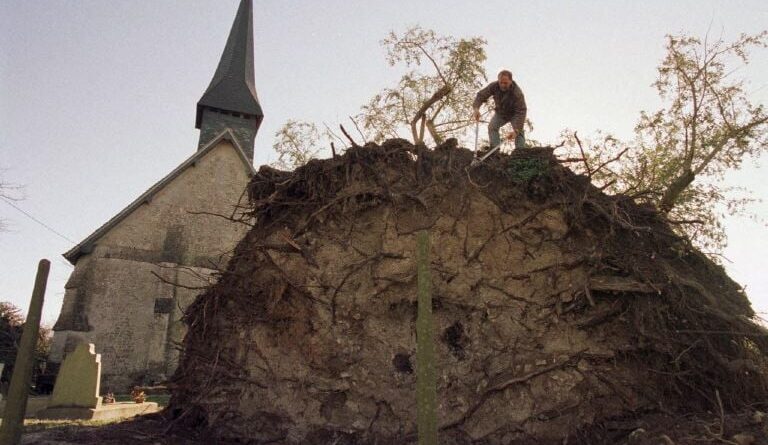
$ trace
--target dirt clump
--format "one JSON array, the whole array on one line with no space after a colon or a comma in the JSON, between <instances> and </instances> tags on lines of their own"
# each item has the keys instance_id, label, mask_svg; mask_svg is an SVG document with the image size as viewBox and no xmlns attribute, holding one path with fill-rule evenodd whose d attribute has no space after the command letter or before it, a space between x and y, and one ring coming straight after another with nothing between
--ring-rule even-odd
<instances>
[{"instance_id":1,"label":"dirt clump","mask_svg":"<svg viewBox=\"0 0 768 445\"><path fill-rule=\"evenodd\" d=\"M190 429L219 443L354 444L416 443L415 404L416 233L429 230L441 444L557 443L587 441L608 424L653 413L705 412L721 404L727 411L767 400L766 371L767 334L757 323L743 291L716 265L674 233L654 209L622 196L608 196L560 163L549 148L524 149L496 156L477 168L469 168L473 154L451 140L431 150L400 139L348 149L342 156L311 162L291 173L262 166L249 186L252 228L239 244L225 273L186 311L188 330L168 412L176 429Z\"/></svg>"}]
</instances>

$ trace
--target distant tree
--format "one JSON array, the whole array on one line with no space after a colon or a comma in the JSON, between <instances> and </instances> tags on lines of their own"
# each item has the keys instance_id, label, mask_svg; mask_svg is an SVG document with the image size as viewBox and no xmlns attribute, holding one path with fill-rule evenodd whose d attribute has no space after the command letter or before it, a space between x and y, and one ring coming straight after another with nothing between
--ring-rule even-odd
<instances>
[{"instance_id":1,"label":"distant tree","mask_svg":"<svg viewBox=\"0 0 768 445\"><path fill-rule=\"evenodd\" d=\"M33 370L33 376L37 376L45 373L47 364L51 349L53 337L53 329L49 326L41 325L39 331L38 340L35 347L35 366Z\"/></svg>"},{"instance_id":2,"label":"distant tree","mask_svg":"<svg viewBox=\"0 0 768 445\"><path fill-rule=\"evenodd\" d=\"M619 157L619 161L594 173L594 178L612 191L628 194L653 203L673 222L681 233L685 233L700 247L717 251L723 248L726 240L722 224L724 213L732 214L743 212L750 198L723 184L724 173L740 169L746 158L759 156L768 149L768 115L763 105L753 103L745 88L745 80L737 76L737 65L748 63L750 49L767 47L768 30L754 35L743 34L731 43L719 38L715 41L687 36L667 36L666 53L658 68L658 79L653 84L664 104L656 112L642 112L635 130L636 137L631 142L623 142L609 135L600 135L587 153L593 170L607 161Z\"/></svg>"},{"instance_id":3,"label":"distant tree","mask_svg":"<svg viewBox=\"0 0 768 445\"><path fill-rule=\"evenodd\" d=\"M0 302L0 362L5 364L2 379L8 381L12 373L25 321L25 319L20 309L10 302ZM51 329L47 327L41 326L35 350L35 365L33 371L33 378L44 371L51 344L52 334Z\"/></svg>"},{"instance_id":4,"label":"distant tree","mask_svg":"<svg viewBox=\"0 0 768 445\"><path fill-rule=\"evenodd\" d=\"M387 60L392 67L401 62L411 70L403 75L396 86L384 89L373 97L362 109L360 115L364 129L376 143L386 138L401 137L400 133L405 129L409 130L413 143L424 143L428 135L434 143L441 143L445 138L460 135L471 125L469 107L477 91L487 79L484 64L486 57L485 49L486 41L479 37L457 39L450 36L441 36L430 30L415 26L400 34L392 32L381 42L387 52ZM425 65L428 69L418 69Z\"/></svg>"},{"instance_id":5,"label":"distant tree","mask_svg":"<svg viewBox=\"0 0 768 445\"><path fill-rule=\"evenodd\" d=\"M24 318L19 308L9 302L0 302L0 362L5 364L3 375L10 377L18 348L23 328Z\"/></svg>"},{"instance_id":6,"label":"distant tree","mask_svg":"<svg viewBox=\"0 0 768 445\"><path fill-rule=\"evenodd\" d=\"M20 309L13 304L9 302L0 301L0 326L4 327L9 326L21 326L24 322L24 317Z\"/></svg>"},{"instance_id":7,"label":"distant tree","mask_svg":"<svg viewBox=\"0 0 768 445\"><path fill-rule=\"evenodd\" d=\"M278 153L278 159L272 165L276 168L284 170L292 170L300 166L305 164L310 160L316 157L321 150L320 143L320 133L314 123L292 120L288 120L280 130L275 134L276 140L272 148Z\"/></svg>"}]
</instances>

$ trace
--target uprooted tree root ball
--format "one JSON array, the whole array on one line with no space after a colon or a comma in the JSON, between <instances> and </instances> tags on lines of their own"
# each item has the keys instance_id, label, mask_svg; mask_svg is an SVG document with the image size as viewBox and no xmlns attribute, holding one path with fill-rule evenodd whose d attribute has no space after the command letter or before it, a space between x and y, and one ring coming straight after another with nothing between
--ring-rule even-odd
<instances>
[{"instance_id":1,"label":"uprooted tree root ball","mask_svg":"<svg viewBox=\"0 0 768 445\"><path fill-rule=\"evenodd\" d=\"M416 233L429 230L441 443L560 443L569 434L573 443L590 439L590 428L652 412L674 413L712 409L722 403L726 410L766 400L766 331L752 320L753 313L743 291L715 264L673 233L656 211L621 196L608 196L562 165L546 147L499 154L477 168L468 168L473 154L451 140L433 150L392 139L383 144L349 148L343 156L311 162L291 173L262 167L249 186L253 225L220 280L189 307L184 352L175 377L170 410L177 428L197 428L202 436L221 441L298 444L409 443L416 441L415 356L416 281Z\"/></svg>"}]
</instances>

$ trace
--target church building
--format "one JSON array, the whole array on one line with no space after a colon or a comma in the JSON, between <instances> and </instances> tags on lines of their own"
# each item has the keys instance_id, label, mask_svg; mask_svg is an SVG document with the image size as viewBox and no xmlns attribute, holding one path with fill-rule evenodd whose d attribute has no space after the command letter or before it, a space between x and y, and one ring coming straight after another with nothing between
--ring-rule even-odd
<instances>
[{"instance_id":1,"label":"church building","mask_svg":"<svg viewBox=\"0 0 768 445\"><path fill-rule=\"evenodd\" d=\"M252 0L241 0L236 16L218 66L210 84L197 104L195 127L201 130L197 151L116 215L63 255L75 267L65 287L64 303L55 326L50 361L54 366L80 343L94 343L102 358L102 386L105 391L123 391L136 384L149 384L164 381L175 369L185 328L181 320L185 309L225 267L235 246L247 231L247 225L227 219L240 216L246 200L246 186L254 173L253 164L254 141L263 117L254 82Z\"/></svg>"}]
</instances>

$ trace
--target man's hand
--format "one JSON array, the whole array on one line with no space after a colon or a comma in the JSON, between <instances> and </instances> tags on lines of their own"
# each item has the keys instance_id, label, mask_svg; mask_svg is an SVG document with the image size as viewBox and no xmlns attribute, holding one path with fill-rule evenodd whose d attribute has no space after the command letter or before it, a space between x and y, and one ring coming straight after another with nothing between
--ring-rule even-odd
<instances>
[{"instance_id":1,"label":"man's hand","mask_svg":"<svg viewBox=\"0 0 768 445\"><path fill-rule=\"evenodd\" d=\"M517 130L513 129L507 134L506 138L511 141L514 141L516 138L516 131Z\"/></svg>"},{"instance_id":2,"label":"man's hand","mask_svg":"<svg viewBox=\"0 0 768 445\"><path fill-rule=\"evenodd\" d=\"M481 114L479 110L475 109L473 112L473 119L477 122L480 120Z\"/></svg>"}]
</instances>

